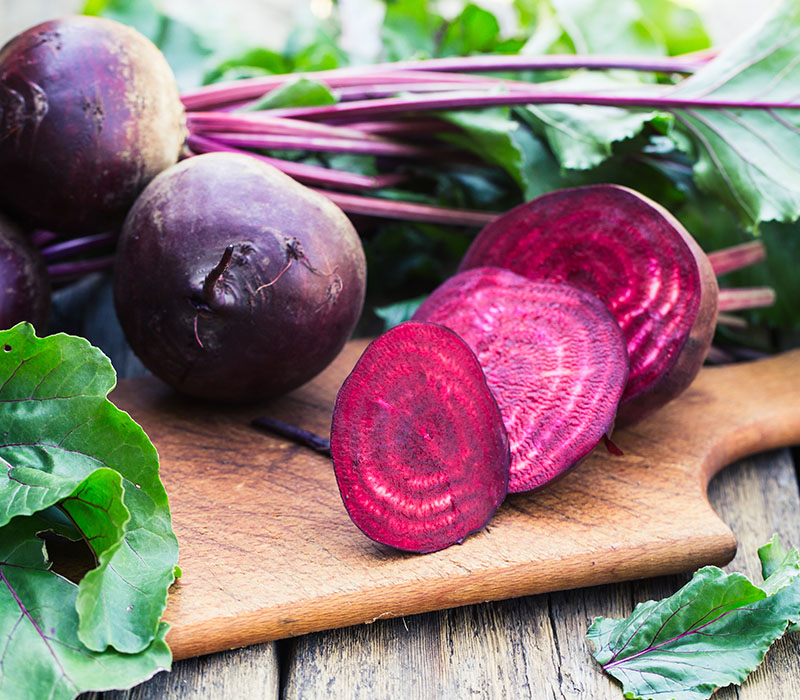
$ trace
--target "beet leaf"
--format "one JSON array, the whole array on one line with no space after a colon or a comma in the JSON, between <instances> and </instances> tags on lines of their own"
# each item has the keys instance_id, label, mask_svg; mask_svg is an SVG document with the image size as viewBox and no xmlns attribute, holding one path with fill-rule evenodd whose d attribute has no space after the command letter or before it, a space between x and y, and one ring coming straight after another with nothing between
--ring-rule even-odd
<instances>
[{"instance_id":1,"label":"beet leaf","mask_svg":"<svg viewBox=\"0 0 800 700\"><path fill-rule=\"evenodd\" d=\"M68 700L85 691L129 687L150 677L159 670L169 670L171 663L171 654L164 640L169 625L159 624L152 642L138 654L124 654L112 649L100 652L87 649L79 639L79 618L76 608L78 586L52 571L43 542L37 535L41 532L53 530L53 522L37 516L18 516L0 529L0 644L3 650L0 668L0 697L18 700L37 700L41 698ZM89 477L96 487L107 490L106 499L114 497L121 508L121 485L119 475L108 468L96 471L97 478ZM85 495L85 488L79 487L75 494Z\"/></svg>"},{"instance_id":2,"label":"beet leaf","mask_svg":"<svg viewBox=\"0 0 800 700\"><path fill-rule=\"evenodd\" d=\"M691 135L697 157L693 172L700 187L717 195L736 210L751 227L768 220L791 221L800 216L800 112L798 101L800 90L800 4L792 0L785 0L776 5L763 21L670 93L673 98L770 102L781 102L793 105L791 109L714 109L702 107L672 110L683 129Z\"/></svg>"},{"instance_id":3,"label":"beet leaf","mask_svg":"<svg viewBox=\"0 0 800 700\"><path fill-rule=\"evenodd\" d=\"M763 659L771 644L785 632L789 623L797 620L800 598L800 554L796 548L786 552L775 537L759 553L764 573L771 572L761 585L756 585L739 573L727 574L713 565L700 569L686 585L672 596L660 601L648 601L638 605L630 617L620 620L597 617L586 635L595 647L594 656L604 670L622 682L625 698L672 698L676 700L706 700L717 688L732 684L740 684Z\"/></svg>"},{"instance_id":4,"label":"beet leaf","mask_svg":"<svg viewBox=\"0 0 800 700\"><path fill-rule=\"evenodd\" d=\"M18 517L31 516L56 504L70 518L93 550L98 565L81 580L77 593L78 635L83 645L100 653L110 646L121 652L135 654L149 646L157 633L177 559L177 541L172 531L166 493L158 476L158 454L143 431L128 415L115 407L106 397L115 384L115 373L108 359L84 339L61 334L42 339L35 336L31 325L21 324L0 334L0 528L4 529Z\"/></svg>"}]
</instances>

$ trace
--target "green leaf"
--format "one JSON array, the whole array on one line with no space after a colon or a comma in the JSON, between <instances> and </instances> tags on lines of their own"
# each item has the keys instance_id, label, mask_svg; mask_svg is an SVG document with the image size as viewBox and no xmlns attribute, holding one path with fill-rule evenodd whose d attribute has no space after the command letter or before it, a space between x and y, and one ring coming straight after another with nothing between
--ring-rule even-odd
<instances>
[{"instance_id":1,"label":"green leaf","mask_svg":"<svg viewBox=\"0 0 800 700\"><path fill-rule=\"evenodd\" d=\"M756 227L759 222L773 220L788 222L800 217L800 111L793 109L725 109L695 108L672 110L683 128L692 136L696 150L695 178L702 190L716 194L738 212L749 226ZM761 24L726 49L706 66L687 79L669 94L675 97L761 101L793 102L800 92L800 1L784 0L777 4Z\"/></svg>"},{"instance_id":2,"label":"green leaf","mask_svg":"<svg viewBox=\"0 0 800 700\"><path fill-rule=\"evenodd\" d=\"M409 320L427 297L427 295L423 295L418 297L398 302L387 306L374 308L374 313L384 321L384 332L399 324Z\"/></svg>"},{"instance_id":3,"label":"green leaf","mask_svg":"<svg viewBox=\"0 0 800 700\"><path fill-rule=\"evenodd\" d=\"M584 170L595 167L611 156L614 143L637 136L647 124L658 122L657 129L666 130L672 118L667 114L652 110L632 110L620 108L588 105L532 105L518 109L520 114L544 137L563 168ZM619 88L629 85L602 73L579 72L563 80L548 82L548 89L560 90L576 93Z\"/></svg>"},{"instance_id":4,"label":"green leaf","mask_svg":"<svg viewBox=\"0 0 800 700\"><path fill-rule=\"evenodd\" d=\"M527 200L563 185L558 164L552 154L536 135L525 125L511 117L511 113L506 107L476 111L449 112L439 115L444 119L460 127L465 134L445 134L442 138L475 153L488 162L502 167L518 184Z\"/></svg>"},{"instance_id":5,"label":"green leaf","mask_svg":"<svg viewBox=\"0 0 800 700\"><path fill-rule=\"evenodd\" d=\"M703 25L702 20L699 15L694 9L670 0L637 0L644 15L657 28L665 43L668 55L677 55L699 51L711 47L711 41Z\"/></svg>"},{"instance_id":6,"label":"green leaf","mask_svg":"<svg viewBox=\"0 0 800 700\"><path fill-rule=\"evenodd\" d=\"M77 586L51 571L44 544L37 534L51 529L52 523L37 516L24 516L15 518L0 529L0 646L3 650L0 668L0 697L18 700L71 700L83 691L128 688L147 679L160 670L170 670L171 654L164 640L169 625L161 623L147 648L136 654L123 654L113 650L99 652L85 648L78 636L78 615L76 611Z\"/></svg>"},{"instance_id":7,"label":"green leaf","mask_svg":"<svg viewBox=\"0 0 800 700\"><path fill-rule=\"evenodd\" d=\"M444 19L435 12L427 0L391 0L387 5L384 21L381 32L384 50L383 60L390 61L431 57L437 54L437 37L445 23Z\"/></svg>"},{"instance_id":8,"label":"green leaf","mask_svg":"<svg viewBox=\"0 0 800 700\"><path fill-rule=\"evenodd\" d=\"M325 84L303 77L299 77L285 82L265 95L259 100L247 107L248 111L275 109L288 107L330 105L336 103L337 99Z\"/></svg>"},{"instance_id":9,"label":"green leaf","mask_svg":"<svg viewBox=\"0 0 800 700\"><path fill-rule=\"evenodd\" d=\"M780 588L781 577L787 575L783 572L790 571L800 563L800 554L797 549L786 550L780 543L777 535L773 535L769 543L759 548L758 554L762 567L762 575L765 580L773 581L773 585ZM790 605L792 612L789 618L790 622L787 632L795 632L800 631L800 581L794 581L792 585L780 591L780 595L793 596L796 602Z\"/></svg>"},{"instance_id":10,"label":"green leaf","mask_svg":"<svg viewBox=\"0 0 800 700\"><path fill-rule=\"evenodd\" d=\"M262 48L249 49L241 54L226 59L205 74L203 78L203 83L208 84L220 81L237 79L290 72L289 64L285 58L277 52Z\"/></svg>"},{"instance_id":11,"label":"green leaf","mask_svg":"<svg viewBox=\"0 0 800 700\"><path fill-rule=\"evenodd\" d=\"M475 53L491 52L496 50L500 40L500 26L494 15L487 10L470 3L466 5L458 16L448 23L441 42L436 53L440 56L463 56Z\"/></svg>"},{"instance_id":12,"label":"green leaf","mask_svg":"<svg viewBox=\"0 0 800 700\"><path fill-rule=\"evenodd\" d=\"M57 504L70 515L78 529L88 537L100 564L79 584L80 639L90 648L101 652L109 645L122 652L135 653L147 647L156 633L177 558L177 542L172 531L166 493L158 476L158 455L140 426L105 398L115 383L115 374L108 359L84 339L61 334L42 339L35 336L31 325L21 324L0 334L0 427L0 527L16 516L30 515ZM115 472L121 491L115 496L108 472Z\"/></svg>"},{"instance_id":13,"label":"green leaf","mask_svg":"<svg viewBox=\"0 0 800 700\"><path fill-rule=\"evenodd\" d=\"M669 598L638 604L630 617L620 620L596 618L586 635L595 647L594 655L605 671L621 681L626 698L671 698L675 700L705 700L718 688L731 684L740 684L761 661L772 643L783 634L791 617L797 614L797 587L800 581L800 557L795 549L777 563L778 553L770 557L771 573L760 587L738 573L727 574L716 567L706 567L696 572L690 582Z\"/></svg>"},{"instance_id":14,"label":"green leaf","mask_svg":"<svg viewBox=\"0 0 800 700\"><path fill-rule=\"evenodd\" d=\"M652 54L661 55L666 52L663 40L658 31L642 10L636 0L551 0L558 20L571 40L576 53L601 53L622 55L629 54Z\"/></svg>"}]
</instances>

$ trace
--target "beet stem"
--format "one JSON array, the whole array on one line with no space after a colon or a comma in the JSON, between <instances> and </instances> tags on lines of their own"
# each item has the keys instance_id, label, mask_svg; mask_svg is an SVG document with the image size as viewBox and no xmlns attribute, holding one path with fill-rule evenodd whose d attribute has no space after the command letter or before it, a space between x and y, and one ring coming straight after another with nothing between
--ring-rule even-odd
<instances>
[{"instance_id":1,"label":"beet stem","mask_svg":"<svg viewBox=\"0 0 800 700\"><path fill-rule=\"evenodd\" d=\"M680 57L606 56L594 55L556 55L536 56L514 55L493 55L408 61L303 73L307 79L324 81L330 85L355 80L352 84L378 84L381 80L381 73L392 72L424 72L437 71L447 73L575 69L589 69L598 70L623 69L656 72L690 74L704 64L708 58ZM202 87L183 93L181 97L188 110L258 97L298 76L290 74L247 79L216 84Z\"/></svg>"},{"instance_id":2,"label":"beet stem","mask_svg":"<svg viewBox=\"0 0 800 700\"><path fill-rule=\"evenodd\" d=\"M318 453L326 456L330 456L330 440L322 437L314 433L307 431L292 424L268 417L259 417L252 420L251 425L277 435L288 439L300 445L308 447Z\"/></svg>"},{"instance_id":3,"label":"beet stem","mask_svg":"<svg viewBox=\"0 0 800 700\"><path fill-rule=\"evenodd\" d=\"M718 311L723 312L727 312L755 308L768 307L774 304L776 299L775 289L769 287L752 287L748 288L729 288L721 289L719 293L718 307Z\"/></svg>"},{"instance_id":4,"label":"beet stem","mask_svg":"<svg viewBox=\"0 0 800 700\"><path fill-rule=\"evenodd\" d=\"M56 243L42 247L40 252L47 262L54 261L81 254L109 246L115 242L117 238L117 233L103 233L99 234L86 236Z\"/></svg>"},{"instance_id":5,"label":"beet stem","mask_svg":"<svg viewBox=\"0 0 800 700\"><path fill-rule=\"evenodd\" d=\"M228 146L195 134L190 134L188 141L189 146L194 153L225 152L243 154L253 157L270 165L298 180L331 187L341 187L357 189L377 189L395 185L405 180L407 176L400 174L392 174L372 176L368 176L269 157Z\"/></svg>"},{"instance_id":6,"label":"beet stem","mask_svg":"<svg viewBox=\"0 0 800 700\"><path fill-rule=\"evenodd\" d=\"M114 256L106 256L106 257L76 262L58 263L49 265L47 269L52 282L56 282L80 277L93 272L109 269L114 266Z\"/></svg>"},{"instance_id":7,"label":"beet stem","mask_svg":"<svg viewBox=\"0 0 800 700\"><path fill-rule=\"evenodd\" d=\"M232 257L234 249L234 245L228 245L225 249L220 260L205 278L202 290L203 297L207 304L212 305L216 298L216 285L228 266Z\"/></svg>"},{"instance_id":8,"label":"beet stem","mask_svg":"<svg viewBox=\"0 0 800 700\"><path fill-rule=\"evenodd\" d=\"M723 313L719 313L717 316L717 325L727 326L732 328L745 329L749 327L748 322L743 318L731 314Z\"/></svg>"},{"instance_id":9,"label":"beet stem","mask_svg":"<svg viewBox=\"0 0 800 700\"><path fill-rule=\"evenodd\" d=\"M501 214L498 212L458 209L376 198L318 189L317 191L329 198L345 212L384 218L435 223L457 226L482 227Z\"/></svg>"},{"instance_id":10,"label":"beet stem","mask_svg":"<svg viewBox=\"0 0 800 700\"><path fill-rule=\"evenodd\" d=\"M720 276L736 270L744 268L762 261L766 258L766 250L762 241L757 240L722 249L709 253L708 257L716 276Z\"/></svg>"}]
</instances>

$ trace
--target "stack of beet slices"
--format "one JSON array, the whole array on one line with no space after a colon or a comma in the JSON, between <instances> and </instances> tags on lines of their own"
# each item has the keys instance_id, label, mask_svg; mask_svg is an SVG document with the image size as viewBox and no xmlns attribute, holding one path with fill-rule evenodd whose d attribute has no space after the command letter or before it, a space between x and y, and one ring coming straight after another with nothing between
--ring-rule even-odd
<instances>
[{"instance_id":1,"label":"stack of beet slices","mask_svg":"<svg viewBox=\"0 0 800 700\"><path fill-rule=\"evenodd\" d=\"M331 441L335 473L346 508L354 522L373 540L404 550L428 553L462 541L466 535L484 526L508 492L529 491L547 483L584 458L618 423L633 424L682 392L697 374L708 350L715 325L718 290L709 259L678 222L663 208L632 190L607 184L552 192L516 208L492 222L476 238L462 262L460 272L432 293L409 322L396 327L372 343L340 390L334 412Z\"/></svg>"}]
</instances>

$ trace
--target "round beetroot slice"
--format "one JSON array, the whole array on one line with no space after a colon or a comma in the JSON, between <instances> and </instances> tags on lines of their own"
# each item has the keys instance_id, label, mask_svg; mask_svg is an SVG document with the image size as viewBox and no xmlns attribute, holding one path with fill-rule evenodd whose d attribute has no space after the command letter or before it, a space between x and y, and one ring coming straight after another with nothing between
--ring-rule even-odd
<instances>
[{"instance_id":1,"label":"round beetroot slice","mask_svg":"<svg viewBox=\"0 0 800 700\"><path fill-rule=\"evenodd\" d=\"M444 324L464 339L476 354L500 408L507 429L511 450L509 492L527 491L543 485L583 458L611 428L628 374L627 354L623 334L605 305L594 296L564 283L535 282L500 268L477 268L460 273L443 284L417 309L414 319Z\"/></svg>"},{"instance_id":2,"label":"round beetroot slice","mask_svg":"<svg viewBox=\"0 0 800 700\"><path fill-rule=\"evenodd\" d=\"M707 257L681 224L661 206L630 189L612 185L598 185L552 192L520 206L491 222L476 238L461 263L460 270L489 265L508 269L533 280L567 282L597 296L607 305L624 332L630 360L630 376L622 400L619 419L630 424L682 392L697 374L709 347L715 324L717 300L717 283Z\"/></svg>"},{"instance_id":3,"label":"round beetroot slice","mask_svg":"<svg viewBox=\"0 0 800 700\"><path fill-rule=\"evenodd\" d=\"M434 324L407 322L388 331L370 344L339 391L335 404L331 433L331 451L335 473L345 507L354 523L371 539L398 549L426 553L457 543L486 524L507 494L509 459L508 440L501 416L478 361L465 342L450 330Z\"/></svg>"}]
</instances>

